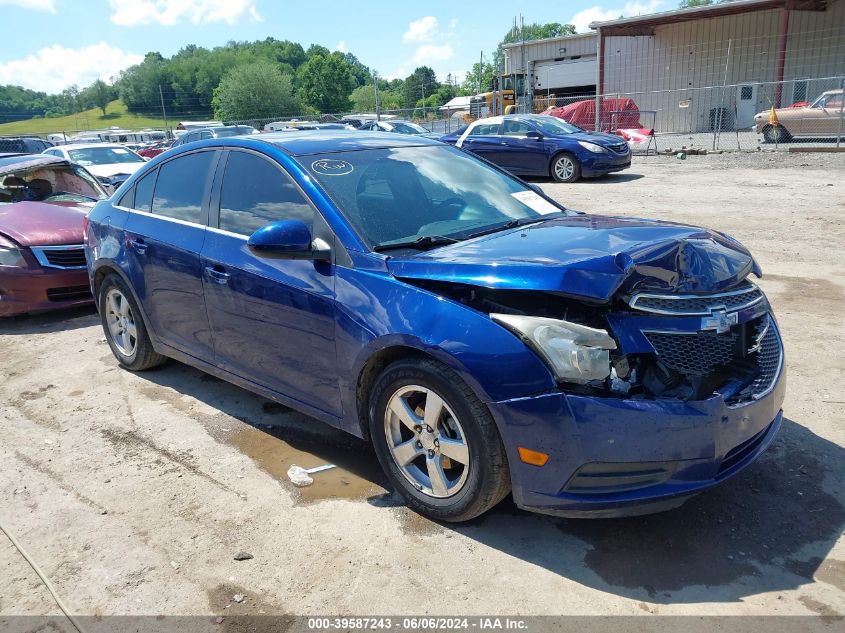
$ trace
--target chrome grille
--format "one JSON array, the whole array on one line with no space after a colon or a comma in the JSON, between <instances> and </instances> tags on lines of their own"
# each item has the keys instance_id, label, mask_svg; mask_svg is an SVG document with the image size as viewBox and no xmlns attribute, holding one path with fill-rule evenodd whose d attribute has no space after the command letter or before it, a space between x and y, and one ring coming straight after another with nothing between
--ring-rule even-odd
<instances>
[{"instance_id":1,"label":"chrome grille","mask_svg":"<svg viewBox=\"0 0 845 633\"><path fill-rule=\"evenodd\" d=\"M744 392L749 393L755 400L765 395L772 389L780 371L783 356L782 348L773 320L770 316L766 316L757 326L757 335L763 334L759 349L756 354L756 359L760 374Z\"/></svg>"},{"instance_id":2,"label":"chrome grille","mask_svg":"<svg viewBox=\"0 0 845 633\"><path fill-rule=\"evenodd\" d=\"M620 154L624 154L628 152L629 148L628 143L621 143L615 144L608 145L608 148L615 152Z\"/></svg>"},{"instance_id":3,"label":"chrome grille","mask_svg":"<svg viewBox=\"0 0 845 633\"><path fill-rule=\"evenodd\" d=\"M632 308L642 311L660 314L683 315L708 315L717 310L732 312L754 305L763 300L763 293L758 287L750 283L745 283L739 288L730 292L707 295L660 295L640 293L631 297L629 304Z\"/></svg>"},{"instance_id":4,"label":"chrome grille","mask_svg":"<svg viewBox=\"0 0 845 633\"><path fill-rule=\"evenodd\" d=\"M71 245L67 246L51 246L31 247L31 251L39 263L44 267L64 269L70 269L85 268L86 264L84 249L83 245Z\"/></svg>"},{"instance_id":5,"label":"chrome grille","mask_svg":"<svg viewBox=\"0 0 845 633\"><path fill-rule=\"evenodd\" d=\"M710 373L719 366L728 365L734 360L737 334L733 332L721 334L708 331L689 333L644 332L646 337L654 348L658 359L674 370L687 375L702 376Z\"/></svg>"}]
</instances>

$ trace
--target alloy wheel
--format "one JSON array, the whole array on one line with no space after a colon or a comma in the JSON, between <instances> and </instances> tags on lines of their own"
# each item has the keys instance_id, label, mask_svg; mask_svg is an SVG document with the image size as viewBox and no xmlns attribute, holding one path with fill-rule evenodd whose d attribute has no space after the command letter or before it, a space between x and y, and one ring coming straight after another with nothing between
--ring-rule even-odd
<instances>
[{"instance_id":1,"label":"alloy wheel","mask_svg":"<svg viewBox=\"0 0 845 633\"><path fill-rule=\"evenodd\" d=\"M470 465L469 449L464 431L452 410L442 397L430 389L416 385L409 385L397 390L390 398L385 412L384 427L388 448L397 466L404 476L418 491L435 498L445 498L455 495L463 488L468 476Z\"/></svg>"},{"instance_id":2,"label":"alloy wheel","mask_svg":"<svg viewBox=\"0 0 845 633\"><path fill-rule=\"evenodd\" d=\"M106 295L106 321L112 342L121 354L127 357L132 357L137 347L137 329L134 316L129 302L122 292L116 288L111 288Z\"/></svg>"},{"instance_id":3,"label":"alloy wheel","mask_svg":"<svg viewBox=\"0 0 845 633\"><path fill-rule=\"evenodd\" d=\"M574 161L569 156L561 156L555 161L554 170L557 177L561 180L567 180L573 176L575 169Z\"/></svg>"}]
</instances>

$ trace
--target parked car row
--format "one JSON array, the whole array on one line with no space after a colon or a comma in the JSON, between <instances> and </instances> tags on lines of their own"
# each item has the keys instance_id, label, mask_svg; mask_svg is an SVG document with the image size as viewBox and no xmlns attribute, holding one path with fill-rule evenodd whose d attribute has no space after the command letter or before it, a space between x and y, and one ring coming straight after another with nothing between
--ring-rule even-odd
<instances>
[{"instance_id":1,"label":"parked car row","mask_svg":"<svg viewBox=\"0 0 845 633\"><path fill-rule=\"evenodd\" d=\"M175 358L369 440L393 487L419 512L443 521L464 521L487 511L511 491L518 507L563 516L611 517L667 510L737 474L758 458L779 430L784 389L782 342L766 296L749 278L762 274L752 255L732 237L697 227L644 220L587 215L569 210L500 167L465 150L462 140L483 135L505 143L517 123L520 144L553 145L542 154L548 170L563 138L608 149L611 139L545 127L543 118L503 117L474 135L472 125L451 146L419 135L348 130L303 130L205 140L175 148L143 164L110 199L98 202L89 214L84 239L89 279L109 346L122 367L139 372Z\"/></svg>"}]
</instances>

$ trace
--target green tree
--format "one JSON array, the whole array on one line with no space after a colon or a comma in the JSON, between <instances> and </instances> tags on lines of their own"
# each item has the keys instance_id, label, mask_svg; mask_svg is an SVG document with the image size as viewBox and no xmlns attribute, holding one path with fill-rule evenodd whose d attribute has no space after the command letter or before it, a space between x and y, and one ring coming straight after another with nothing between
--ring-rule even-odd
<instances>
[{"instance_id":1,"label":"green tree","mask_svg":"<svg viewBox=\"0 0 845 633\"><path fill-rule=\"evenodd\" d=\"M296 114L300 108L293 93L292 79L290 74L283 74L278 64L265 60L246 64L232 69L226 74L213 94L212 105L215 117L224 120L239 120Z\"/></svg>"},{"instance_id":2,"label":"green tree","mask_svg":"<svg viewBox=\"0 0 845 633\"><path fill-rule=\"evenodd\" d=\"M117 98L117 92L114 87L107 84L100 79L98 79L82 91L79 96L80 100L85 107L98 107L102 112L104 117L107 113L107 105L112 101Z\"/></svg>"},{"instance_id":3,"label":"green tree","mask_svg":"<svg viewBox=\"0 0 845 633\"><path fill-rule=\"evenodd\" d=\"M420 99L423 99L436 92L441 87L437 80L435 72L429 66L420 66L415 69L412 74L405 79L404 84L404 108L413 108Z\"/></svg>"},{"instance_id":4,"label":"green tree","mask_svg":"<svg viewBox=\"0 0 845 633\"><path fill-rule=\"evenodd\" d=\"M327 55L317 54L311 57L297 70L296 79L298 94L303 103L315 109L321 113L338 113L348 110L351 105L349 97L355 85L355 81L347 61L342 53L334 52ZM316 47L312 46L309 50Z\"/></svg>"},{"instance_id":5,"label":"green tree","mask_svg":"<svg viewBox=\"0 0 845 633\"><path fill-rule=\"evenodd\" d=\"M477 94L489 91L493 89L493 80L496 74L496 69L492 63L484 63L482 67L477 61L468 73L461 86L464 92L468 94ZM481 84L479 87L479 69L481 69Z\"/></svg>"},{"instance_id":6,"label":"green tree","mask_svg":"<svg viewBox=\"0 0 845 633\"><path fill-rule=\"evenodd\" d=\"M351 93L350 97L354 111L359 112L371 112L375 111L375 96L374 85L363 85L358 87Z\"/></svg>"}]
</instances>

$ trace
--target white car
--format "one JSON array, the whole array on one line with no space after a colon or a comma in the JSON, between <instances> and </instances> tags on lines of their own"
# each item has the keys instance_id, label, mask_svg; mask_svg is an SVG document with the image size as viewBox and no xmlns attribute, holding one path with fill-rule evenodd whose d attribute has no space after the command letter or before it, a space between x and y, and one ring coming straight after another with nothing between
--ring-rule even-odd
<instances>
[{"instance_id":1,"label":"white car","mask_svg":"<svg viewBox=\"0 0 845 633\"><path fill-rule=\"evenodd\" d=\"M86 144L72 144L49 148L42 153L63 158L84 167L102 183L116 189L145 163L145 159L123 145L110 143L90 143Z\"/></svg>"}]
</instances>

